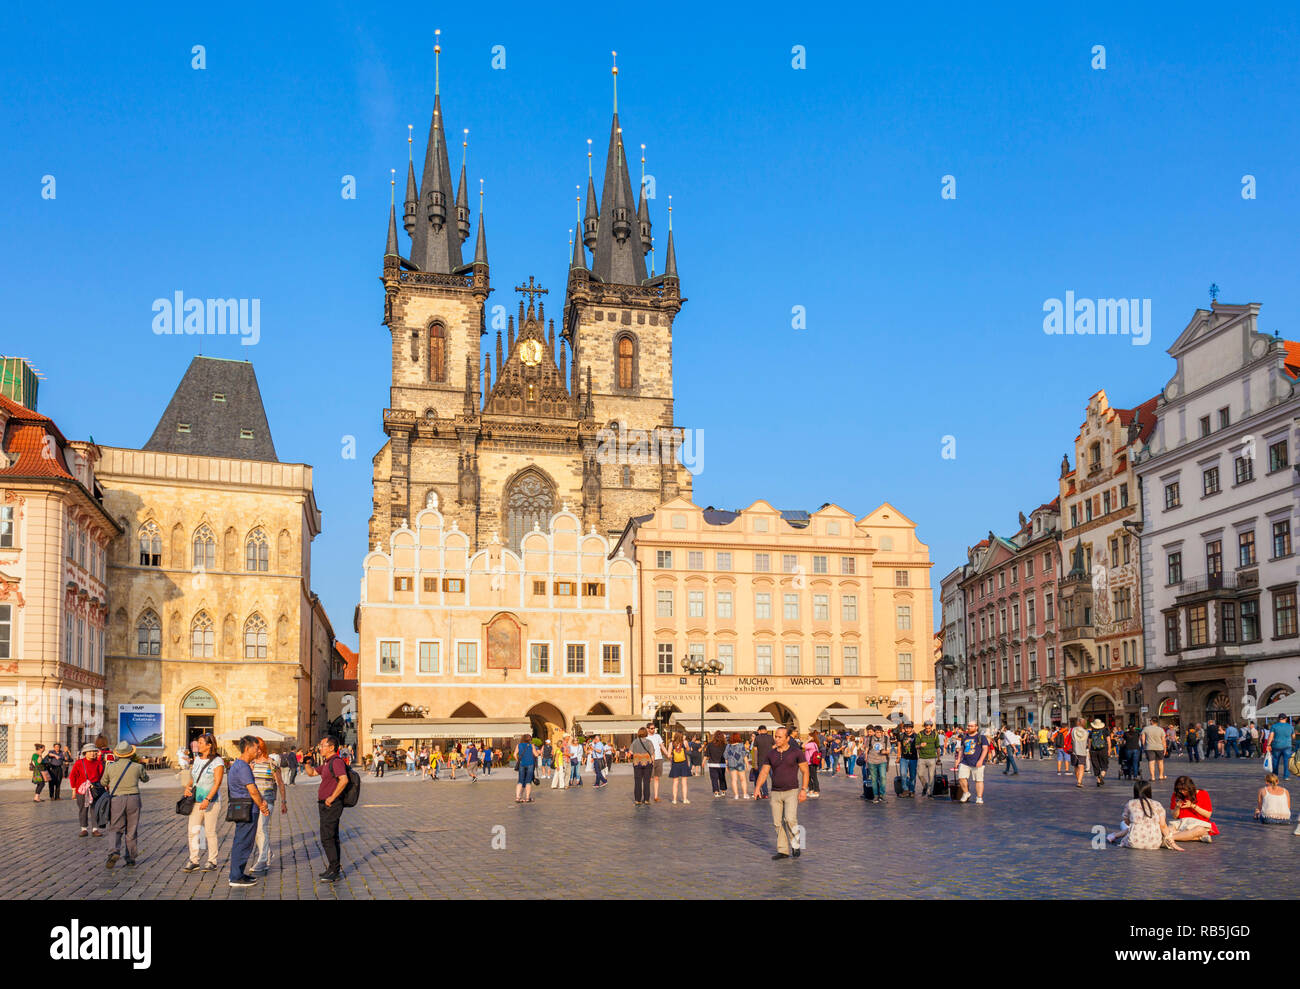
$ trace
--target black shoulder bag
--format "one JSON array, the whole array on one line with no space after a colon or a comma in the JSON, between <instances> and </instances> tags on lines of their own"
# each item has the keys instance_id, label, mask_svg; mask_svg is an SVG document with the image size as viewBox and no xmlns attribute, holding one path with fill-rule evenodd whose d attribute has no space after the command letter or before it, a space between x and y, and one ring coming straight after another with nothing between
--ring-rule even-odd
<instances>
[{"instance_id":1,"label":"black shoulder bag","mask_svg":"<svg viewBox=\"0 0 1300 989\"><path fill-rule=\"evenodd\" d=\"M177 815L189 817L196 804L196 798L193 792L188 795L183 795L178 799L175 809ZM217 757L213 756L206 761L201 768L198 779L201 779L206 770ZM197 780L194 780L195 787L197 787Z\"/></svg>"},{"instance_id":2,"label":"black shoulder bag","mask_svg":"<svg viewBox=\"0 0 1300 989\"><path fill-rule=\"evenodd\" d=\"M228 803L225 817L226 821L234 823L248 823L252 821L253 801L250 797L235 798L231 789L230 775L228 772L227 777Z\"/></svg>"}]
</instances>

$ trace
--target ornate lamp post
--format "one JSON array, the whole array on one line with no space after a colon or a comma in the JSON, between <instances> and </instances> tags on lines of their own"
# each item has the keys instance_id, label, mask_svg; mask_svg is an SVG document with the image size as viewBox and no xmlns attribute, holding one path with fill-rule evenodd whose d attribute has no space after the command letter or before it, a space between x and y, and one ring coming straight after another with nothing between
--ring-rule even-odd
<instances>
[{"instance_id":1,"label":"ornate lamp post","mask_svg":"<svg viewBox=\"0 0 1300 989\"><path fill-rule=\"evenodd\" d=\"M724 668L722 663L716 659L708 660L689 657L682 660L682 669L689 675L699 676L700 682L700 719L701 739L703 740L705 734L704 717L705 713L704 702L704 689L707 676L720 674Z\"/></svg>"}]
</instances>

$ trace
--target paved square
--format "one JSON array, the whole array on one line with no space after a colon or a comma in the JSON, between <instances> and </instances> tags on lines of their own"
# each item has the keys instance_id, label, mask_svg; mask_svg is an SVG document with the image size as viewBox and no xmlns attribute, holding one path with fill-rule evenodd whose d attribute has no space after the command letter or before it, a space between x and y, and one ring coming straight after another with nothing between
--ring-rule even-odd
<instances>
[{"instance_id":1,"label":"paved square","mask_svg":"<svg viewBox=\"0 0 1300 989\"><path fill-rule=\"evenodd\" d=\"M0 867L0 898L135 899L332 899L642 897L668 898L797 897L811 898L994 897L1288 898L1295 895L1294 864L1300 841L1288 828L1259 826L1251 817L1262 774L1259 760L1213 761L1191 766L1179 758L1155 793L1167 805L1174 777L1187 770L1211 794L1222 835L1211 845L1192 843L1181 853L1091 847L1094 824L1113 831L1131 787L1119 780L1079 791L1048 762L1025 761L1017 778L989 768L985 806L889 796L883 806L862 802L860 782L841 776L823 780L821 799L802 805L799 822L807 828L807 850L799 860L770 861L776 840L768 804L711 798L707 778L692 778L690 806L670 804L667 778L658 805L633 807L630 771L620 766L606 789L541 790L533 805L513 803L513 772L499 772L479 783L365 777L360 805L343 813L343 881L331 886L315 878L325 867L317 836L315 781L301 776L289 795L290 813L275 816L272 870L254 889L232 890L226 884L232 825L222 824L219 872L181 874L186 855L185 822L172 811L180 791L169 771L144 787L139 865L104 869L112 838L77 838L75 802L33 804L29 785L0 786L0 832L6 839L5 861Z\"/></svg>"}]
</instances>

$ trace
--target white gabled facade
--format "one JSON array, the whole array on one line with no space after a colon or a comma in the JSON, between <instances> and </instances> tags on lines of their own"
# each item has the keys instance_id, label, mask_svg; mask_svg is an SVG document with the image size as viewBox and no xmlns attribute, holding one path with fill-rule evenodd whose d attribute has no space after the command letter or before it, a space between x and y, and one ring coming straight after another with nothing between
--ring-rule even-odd
<instances>
[{"instance_id":1,"label":"white gabled facade","mask_svg":"<svg viewBox=\"0 0 1300 989\"><path fill-rule=\"evenodd\" d=\"M1176 718L1184 725L1211 720L1241 722L1257 707L1300 687L1300 656L1296 604L1298 566L1294 540L1300 524L1300 487L1295 467L1300 438L1300 345L1260 333L1257 324L1260 305L1217 305L1198 311L1168 352L1178 363L1158 402L1156 428L1136 467L1143 494L1142 595L1145 657L1144 696L1153 713Z\"/></svg>"}]
</instances>

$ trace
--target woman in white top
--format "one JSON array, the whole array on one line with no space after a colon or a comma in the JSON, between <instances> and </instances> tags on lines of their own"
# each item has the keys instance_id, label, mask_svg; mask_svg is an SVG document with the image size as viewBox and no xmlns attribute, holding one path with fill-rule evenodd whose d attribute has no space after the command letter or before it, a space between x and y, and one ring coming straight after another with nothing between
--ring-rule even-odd
<instances>
[{"instance_id":1,"label":"woman in white top","mask_svg":"<svg viewBox=\"0 0 1300 989\"><path fill-rule=\"evenodd\" d=\"M182 871L189 873L200 869L199 859L206 853L207 863L203 871L217 870L218 844L218 826L222 818L220 801L225 765L218 751L215 736L209 732L200 736L196 755L187 771L182 774L185 784L185 795L195 797L195 803L188 819L188 838L189 858Z\"/></svg>"},{"instance_id":2,"label":"woman in white top","mask_svg":"<svg viewBox=\"0 0 1300 989\"><path fill-rule=\"evenodd\" d=\"M1279 785L1279 777L1271 772L1266 775L1265 786L1258 791L1255 816L1261 823L1286 825L1290 823L1289 791Z\"/></svg>"}]
</instances>

